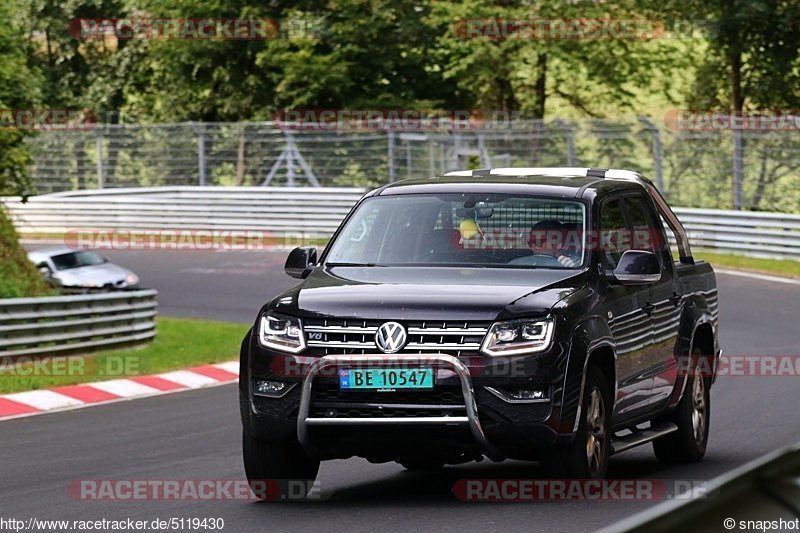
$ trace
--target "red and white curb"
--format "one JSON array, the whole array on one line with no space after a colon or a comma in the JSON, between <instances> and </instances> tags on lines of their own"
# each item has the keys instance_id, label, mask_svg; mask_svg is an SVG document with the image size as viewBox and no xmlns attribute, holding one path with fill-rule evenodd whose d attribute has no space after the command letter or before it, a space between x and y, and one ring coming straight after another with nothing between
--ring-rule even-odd
<instances>
[{"instance_id":1,"label":"red and white curb","mask_svg":"<svg viewBox=\"0 0 800 533\"><path fill-rule=\"evenodd\" d=\"M75 409L103 403L108 403L189 390L222 385L238 381L239 361L222 363L206 365L154 375L132 377L124 379L117 379L87 384L65 386L51 389L30 391L0 395L0 421L51 412Z\"/></svg>"}]
</instances>

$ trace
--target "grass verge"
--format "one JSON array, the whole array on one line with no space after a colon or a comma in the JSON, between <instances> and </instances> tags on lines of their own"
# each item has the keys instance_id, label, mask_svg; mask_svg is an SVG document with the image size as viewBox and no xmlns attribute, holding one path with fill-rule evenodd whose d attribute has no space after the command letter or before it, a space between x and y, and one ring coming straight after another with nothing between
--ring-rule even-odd
<instances>
[{"instance_id":1,"label":"grass verge","mask_svg":"<svg viewBox=\"0 0 800 533\"><path fill-rule=\"evenodd\" d=\"M168 318L158 318L157 323L158 333L153 342L144 346L86 354L51 358L17 365L0 358L0 394L70 385L158 373L211 363L238 359L240 343L249 326L214 321Z\"/></svg>"},{"instance_id":2,"label":"grass verge","mask_svg":"<svg viewBox=\"0 0 800 533\"><path fill-rule=\"evenodd\" d=\"M761 273L793 278L800 278L800 261L791 260L769 259L757 258L738 255L709 252L705 250L693 250L693 254L696 259L702 259L708 261L713 267Z\"/></svg>"},{"instance_id":3,"label":"grass verge","mask_svg":"<svg viewBox=\"0 0 800 533\"><path fill-rule=\"evenodd\" d=\"M1 204L0 205L0 298L11 298L48 295L52 293L51 289L44 281L41 275L27 256L25 250L21 247L14 227Z\"/></svg>"}]
</instances>

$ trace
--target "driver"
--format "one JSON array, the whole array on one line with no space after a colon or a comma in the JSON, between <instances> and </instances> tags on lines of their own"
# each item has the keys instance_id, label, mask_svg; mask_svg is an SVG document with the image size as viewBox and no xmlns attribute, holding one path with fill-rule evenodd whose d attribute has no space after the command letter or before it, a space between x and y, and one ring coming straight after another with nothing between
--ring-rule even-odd
<instances>
[{"instance_id":1,"label":"driver","mask_svg":"<svg viewBox=\"0 0 800 533\"><path fill-rule=\"evenodd\" d=\"M543 255L551 257L561 265L567 268L572 268L576 267L575 261L564 253L564 226L556 220L542 220L534 225L531 229L528 242L529 247L534 255L520 258L511 261L511 263L528 263L530 259L538 255Z\"/></svg>"}]
</instances>

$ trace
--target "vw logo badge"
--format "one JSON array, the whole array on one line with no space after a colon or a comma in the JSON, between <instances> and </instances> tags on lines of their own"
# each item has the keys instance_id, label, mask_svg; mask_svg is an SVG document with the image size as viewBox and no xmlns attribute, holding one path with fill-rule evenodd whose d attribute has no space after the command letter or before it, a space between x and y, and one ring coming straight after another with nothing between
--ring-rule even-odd
<instances>
[{"instance_id":1,"label":"vw logo badge","mask_svg":"<svg viewBox=\"0 0 800 533\"><path fill-rule=\"evenodd\" d=\"M405 329L401 324L394 322L386 322L379 327L375 336L375 341L378 348L385 353L393 353L397 352L405 346L407 337Z\"/></svg>"}]
</instances>

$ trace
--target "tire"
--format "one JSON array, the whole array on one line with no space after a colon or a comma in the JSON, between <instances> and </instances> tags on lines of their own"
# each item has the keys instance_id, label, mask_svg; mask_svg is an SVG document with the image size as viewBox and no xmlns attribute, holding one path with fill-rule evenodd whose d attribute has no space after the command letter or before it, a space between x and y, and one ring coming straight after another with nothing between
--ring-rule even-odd
<instances>
[{"instance_id":1,"label":"tire","mask_svg":"<svg viewBox=\"0 0 800 533\"><path fill-rule=\"evenodd\" d=\"M606 375L596 366L589 366L587 373L582 402L581 417L575 437L570 445L554 452L539 464L548 476L555 478L578 479L601 479L606 476L610 454L611 420L611 411L612 407L610 385Z\"/></svg>"},{"instance_id":2,"label":"tire","mask_svg":"<svg viewBox=\"0 0 800 533\"><path fill-rule=\"evenodd\" d=\"M258 498L265 499L267 496L263 489L263 480L294 480L306 483L306 486L310 489L318 474L320 462L308 456L302 449L299 444L278 444L254 438L243 431L243 454L245 473L251 488Z\"/></svg>"},{"instance_id":3,"label":"tire","mask_svg":"<svg viewBox=\"0 0 800 533\"><path fill-rule=\"evenodd\" d=\"M684 393L674 413L669 417L662 419L675 423L678 427L677 431L653 441L653 447L655 454L659 461L665 464L688 463L698 462L702 460L706 452L710 423L710 378L703 376L701 371L693 371L689 377ZM693 351L693 356L703 355Z\"/></svg>"}]
</instances>

